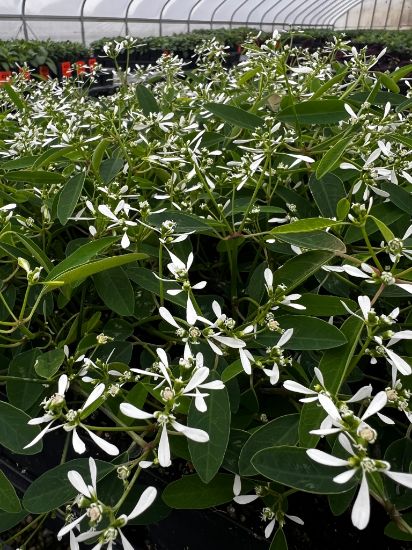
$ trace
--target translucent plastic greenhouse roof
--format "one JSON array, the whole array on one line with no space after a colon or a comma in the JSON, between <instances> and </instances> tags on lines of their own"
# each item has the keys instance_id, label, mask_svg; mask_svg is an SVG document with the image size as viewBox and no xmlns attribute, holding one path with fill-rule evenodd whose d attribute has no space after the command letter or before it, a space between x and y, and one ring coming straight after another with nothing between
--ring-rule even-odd
<instances>
[{"instance_id":1,"label":"translucent plastic greenhouse roof","mask_svg":"<svg viewBox=\"0 0 412 550\"><path fill-rule=\"evenodd\" d=\"M12 38L70 40L87 43L105 36L113 36L129 34L135 36L166 35L188 31L198 28L210 28L248 26L268 31L275 28L308 27L339 29L401 29L412 28L412 0L0 0L0 39Z\"/></svg>"}]
</instances>

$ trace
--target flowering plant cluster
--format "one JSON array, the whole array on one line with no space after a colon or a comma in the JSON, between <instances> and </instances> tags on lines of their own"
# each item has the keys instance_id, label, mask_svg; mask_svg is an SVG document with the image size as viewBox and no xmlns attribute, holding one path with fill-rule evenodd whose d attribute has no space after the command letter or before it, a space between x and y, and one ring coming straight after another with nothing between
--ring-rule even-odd
<instances>
[{"instance_id":1,"label":"flowering plant cluster","mask_svg":"<svg viewBox=\"0 0 412 550\"><path fill-rule=\"evenodd\" d=\"M54 461L21 495L4 473L0 478L0 532L7 532L30 514L34 532L51 513L60 516L63 525L56 535L78 550L86 540L97 548L131 548L129 525L155 523L175 509L206 508L227 504L251 507L263 520L260 536L275 549L286 549L289 521L302 526L306 518L295 515L293 505L296 492L328 496L332 514L350 513L354 529L368 528L372 498L388 512L387 536L412 541L411 505L412 337L412 225L411 96L398 87L410 66L386 75L373 70L379 59L339 38L314 53L294 46L290 36L276 34L260 46L252 35L245 43L245 61L229 69L225 66L226 47L213 38L196 47L197 68L188 72L180 58L164 54L154 66L127 68L118 94L92 99L74 81L38 83L22 79L0 88L1 119L0 152L0 338L1 358L0 445L22 459L42 452ZM122 50L136 45L128 39L105 45L105 54L116 59Z\"/></svg>"}]
</instances>

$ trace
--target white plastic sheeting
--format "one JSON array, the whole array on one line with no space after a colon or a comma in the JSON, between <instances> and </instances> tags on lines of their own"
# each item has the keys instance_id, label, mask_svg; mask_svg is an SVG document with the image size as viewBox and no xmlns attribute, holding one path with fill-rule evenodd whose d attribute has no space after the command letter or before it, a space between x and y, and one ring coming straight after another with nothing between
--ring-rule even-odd
<instances>
[{"instance_id":1,"label":"white plastic sheeting","mask_svg":"<svg viewBox=\"0 0 412 550\"><path fill-rule=\"evenodd\" d=\"M309 27L339 29L403 29L412 28L412 0L0 0L0 38L52 39L81 41L86 44L98 38L129 34L136 36L165 35L193 30L199 28L210 28L248 26L269 31L276 28Z\"/></svg>"}]
</instances>

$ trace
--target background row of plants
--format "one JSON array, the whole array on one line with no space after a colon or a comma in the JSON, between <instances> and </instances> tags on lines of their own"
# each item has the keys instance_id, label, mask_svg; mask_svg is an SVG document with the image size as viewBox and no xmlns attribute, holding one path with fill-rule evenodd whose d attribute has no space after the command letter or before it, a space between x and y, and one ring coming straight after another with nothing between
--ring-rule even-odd
<instances>
[{"instance_id":1,"label":"background row of plants","mask_svg":"<svg viewBox=\"0 0 412 550\"><path fill-rule=\"evenodd\" d=\"M90 44L90 48L78 43L66 41L65 42L30 40L0 40L0 67L5 71L17 69L25 64L33 68L37 68L42 65L47 65L54 74L58 74L58 62L69 61L73 63L81 59L86 60L92 56L97 56L101 62L104 56L103 45L113 39L103 38ZM150 53L150 61L154 61L159 54L164 51L169 51L186 59L192 56L197 45L203 40L213 36L236 53L250 32L250 28L236 28L234 29L197 30L190 33L185 33L161 37L156 36L139 38L135 47L130 51L131 59L135 63L147 60ZM381 47L386 47L388 56L385 61L393 65L397 61L412 57L412 37L409 31L346 31L345 35L357 46L369 46L371 50ZM297 34L294 39L294 44L314 50L332 37L332 32L323 30L311 30L304 33ZM272 35L262 32L259 36L258 42L263 43ZM125 38L120 36L114 39L120 42ZM279 40L287 40L286 35Z\"/></svg>"},{"instance_id":2,"label":"background row of plants","mask_svg":"<svg viewBox=\"0 0 412 550\"><path fill-rule=\"evenodd\" d=\"M127 536L128 525L157 523L174 509L206 509L228 503L249 507L262 523L259 533L275 550L286 549L290 524L326 520L313 514L313 506L299 518L293 508L293 494L323 495L332 515L351 514L354 528L368 528L370 496L387 512L386 535L411 541L411 417L412 234L411 92L400 93L400 85L411 65L386 74L375 68L380 58L337 38L313 53L275 35L261 45L253 35L244 42L245 62L227 69L224 48L217 40L207 40L196 47L197 65L189 74L178 56L161 56L153 67L135 69L138 84L124 82L112 97L91 98L73 82L17 80L0 88L0 278L0 385L0 443L15 459L40 454L49 467L42 476L31 470L32 481L23 496L4 473L0 473L0 529L13 544L12 528L31 513L33 531L53 513L67 523L58 536L71 538L71 548L88 539L99 547ZM119 56L115 40L105 50Z\"/></svg>"}]
</instances>

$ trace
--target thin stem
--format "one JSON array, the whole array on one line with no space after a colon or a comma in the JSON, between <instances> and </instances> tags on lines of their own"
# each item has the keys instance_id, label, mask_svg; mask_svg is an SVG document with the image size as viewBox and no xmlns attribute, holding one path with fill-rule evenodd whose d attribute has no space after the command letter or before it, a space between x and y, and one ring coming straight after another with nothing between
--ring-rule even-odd
<instances>
[{"instance_id":1,"label":"thin stem","mask_svg":"<svg viewBox=\"0 0 412 550\"><path fill-rule=\"evenodd\" d=\"M376 265L382 273L383 269L383 268L379 260L376 255L374 250L371 244L364 225L363 224L360 228L369 252Z\"/></svg>"}]
</instances>

